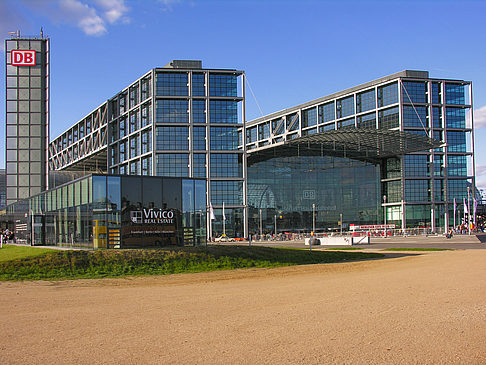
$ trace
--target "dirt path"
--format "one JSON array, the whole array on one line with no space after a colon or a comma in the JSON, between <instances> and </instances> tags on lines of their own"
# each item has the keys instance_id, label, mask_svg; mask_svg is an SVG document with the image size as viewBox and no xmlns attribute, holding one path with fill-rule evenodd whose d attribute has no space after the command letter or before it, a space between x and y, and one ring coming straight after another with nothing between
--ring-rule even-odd
<instances>
[{"instance_id":1,"label":"dirt path","mask_svg":"<svg viewBox=\"0 0 486 365\"><path fill-rule=\"evenodd\" d=\"M0 283L0 360L2 364L164 364L224 364L318 364L338 363L355 364L443 364L486 364L486 250L464 250L432 253L377 261L295 267L266 270L250 270L128 279L86 280L55 282Z\"/></svg>"}]
</instances>

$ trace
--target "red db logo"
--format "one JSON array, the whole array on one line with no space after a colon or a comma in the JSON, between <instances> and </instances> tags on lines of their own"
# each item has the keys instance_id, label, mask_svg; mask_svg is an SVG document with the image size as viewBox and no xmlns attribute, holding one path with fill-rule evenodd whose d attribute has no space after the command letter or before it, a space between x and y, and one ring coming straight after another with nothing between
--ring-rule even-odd
<instances>
[{"instance_id":1,"label":"red db logo","mask_svg":"<svg viewBox=\"0 0 486 365\"><path fill-rule=\"evenodd\" d=\"M36 52L32 50L12 50L11 53L11 64L14 66L35 66L36 62Z\"/></svg>"}]
</instances>

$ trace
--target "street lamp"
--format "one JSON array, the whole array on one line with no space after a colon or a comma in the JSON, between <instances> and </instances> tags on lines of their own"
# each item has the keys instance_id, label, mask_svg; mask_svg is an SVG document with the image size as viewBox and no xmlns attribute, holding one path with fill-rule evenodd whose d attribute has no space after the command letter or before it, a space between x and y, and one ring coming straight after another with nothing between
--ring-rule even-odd
<instances>
[{"instance_id":1,"label":"street lamp","mask_svg":"<svg viewBox=\"0 0 486 365\"><path fill-rule=\"evenodd\" d=\"M313 231L315 235L315 204L312 205L313 209Z\"/></svg>"},{"instance_id":2,"label":"street lamp","mask_svg":"<svg viewBox=\"0 0 486 365\"><path fill-rule=\"evenodd\" d=\"M260 217L260 240L262 236L262 210L260 207L259 211Z\"/></svg>"},{"instance_id":3,"label":"street lamp","mask_svg":"<svg viewBox=\"0 0 486 365\"><path fill-rule=\"evenodd\" d=\"M384 207L384 227L385 239L387 236L387 215L386 206L387 196L385 195L383 195Z\"/></svg>"}]
</instances>

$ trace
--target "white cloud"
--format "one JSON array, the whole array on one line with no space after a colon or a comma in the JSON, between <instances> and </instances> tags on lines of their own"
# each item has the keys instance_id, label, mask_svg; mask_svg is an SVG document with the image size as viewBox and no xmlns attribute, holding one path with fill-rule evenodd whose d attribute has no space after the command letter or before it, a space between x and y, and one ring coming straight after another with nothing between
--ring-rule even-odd
<instances>
[{"instance_id":1,"label":"white cloud","mask_svg":"<svg viewBox=\"0 0 486 365\"><path fill-rule=\"evenodd\" d=\"M82 30L86 35L93 36L100 36L108 32L109 25L120 23L126 24L130 22L128 15L130 8L125 4L125 0L18 0L17 2L0 0L0 32L6 36L9 32L20 28L23 29L33 28L30 19L32 15L36 17L42 16L49 19L56 24L65 24L74 26ZM3 51L3 41L0 47L0 51Z\"/></svg>"},{"instance_id":2,"label":"white cloud","mask_svg":"<svg viewBox=\"0 0 486 365\"><path fill-rule=\"evenodd\" d=\"M127 23L131 20L125 15L130 9L125 5L124 0L96 0L96 3L104 10L103 17L111 24L115 23L119 20L124 23Z\"/></svg>"},{"instance_id":3,"label":"white cloud","mask_svg":"<svg viewBox=\"0 0 486 365\"><path fill-rule=\"evenodd\" d=\"M73 23L82 30L85 34L90 35L99 36L107 32L103 19L98 15L96 10L88 5L78 0L59 0L59 9L60 15L64 18L63 20L69 23Z\"/></svg>"},{"instance_id":4,"label":"white cloud","mask_svg":"<svg viewBox=\"0 0 486 365\"><path fill-rule=\"evenodd\" d=\"M474 124L475 128L479 128L486 127L486 106L484 106L477 109L475 109L474 112Z\"/></svg>"}]
</instances>

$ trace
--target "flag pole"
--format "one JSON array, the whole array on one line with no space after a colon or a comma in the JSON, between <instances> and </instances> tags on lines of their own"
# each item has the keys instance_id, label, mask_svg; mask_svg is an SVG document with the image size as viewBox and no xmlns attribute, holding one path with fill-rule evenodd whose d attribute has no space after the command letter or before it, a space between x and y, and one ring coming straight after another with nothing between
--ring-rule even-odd
<instances>
[{"instance_id":1,"label":"flag pole","mask_svg":"<svg viewBox=\"0 0 486 365\"><path fill-rule=\"evenodd\" d=\"M456 200L454 197L454 204L453 221L454 222L453 230L455 233L456 225L456 211L457 209Z\"/></svg>"},{"instance_id":2,"label":"flag pole","mask_svg":"<svg viewBox=\"0 0 486 365\"><path fill-rule=\"evenodd\" d=\"M222 207L222 211L223 227L223 236L225 236L225 216L224 201Z\"/></svg>"}]
</instances>

